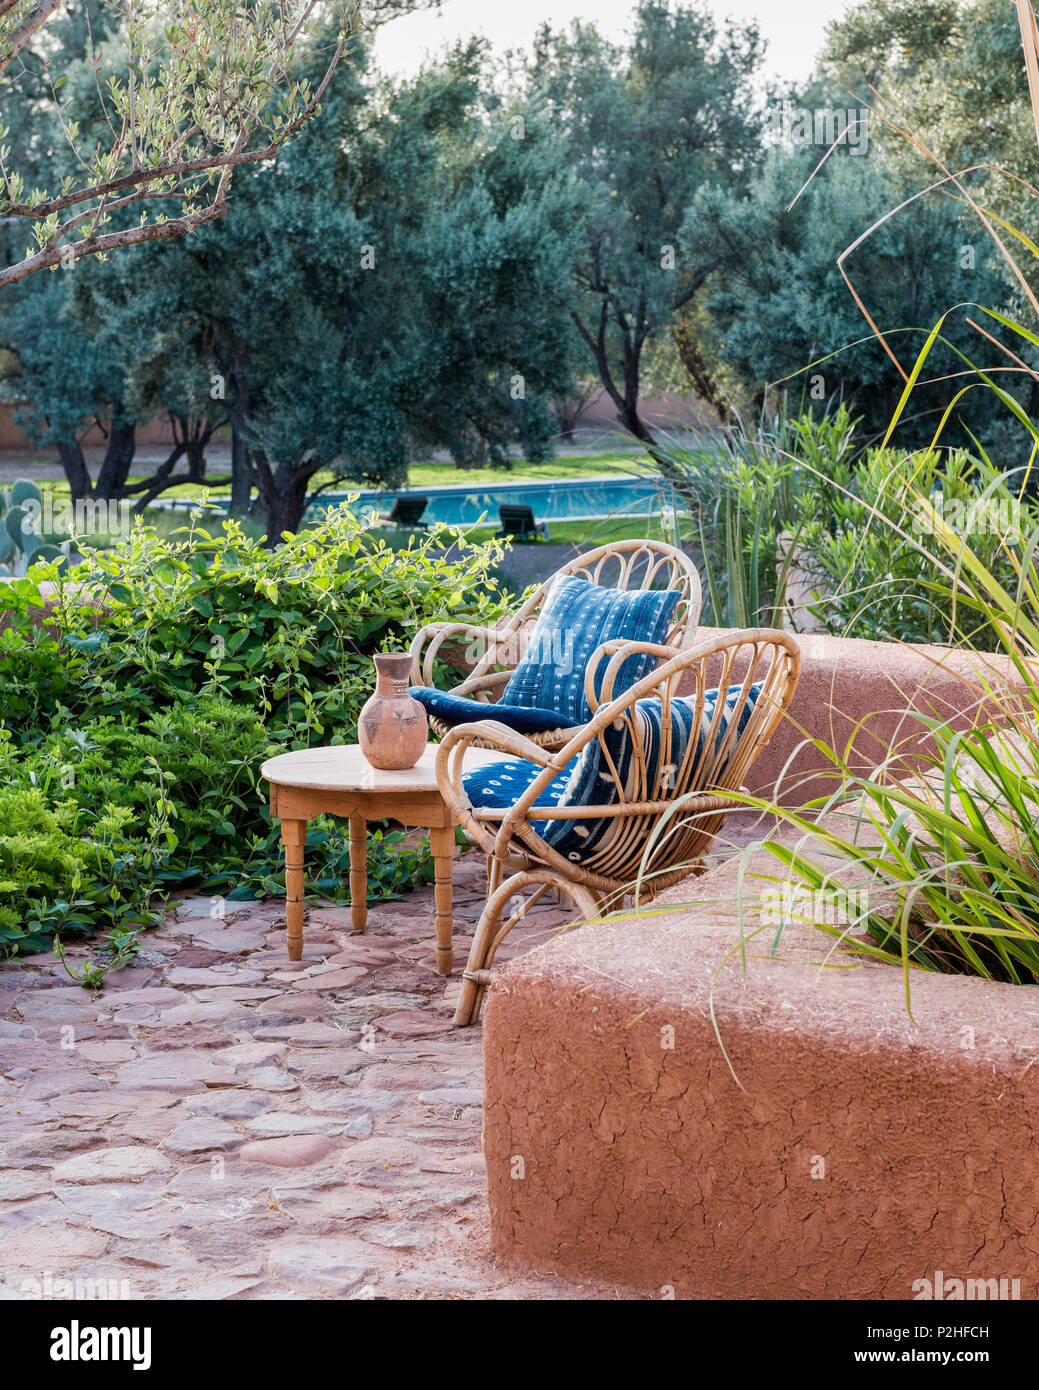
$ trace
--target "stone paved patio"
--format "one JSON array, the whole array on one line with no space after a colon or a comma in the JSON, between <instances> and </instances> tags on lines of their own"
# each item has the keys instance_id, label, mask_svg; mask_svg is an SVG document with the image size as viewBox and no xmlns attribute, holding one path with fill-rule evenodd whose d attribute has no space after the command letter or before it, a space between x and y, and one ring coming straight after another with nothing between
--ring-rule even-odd
<instances>
[{"instance_id":1,"label":"stone paved patio","mask_svg":"<svg viewBox=\"0 0 1039 1390\"><path fill-rule=\"evenodd\" d=\"M228 904L223 919L209 898L188 900L147 938L141 957L94 994L73 983L50 954L0 968L0 1298L69 1290L58 1281L106 1281L107 1291L130 1298L619 1298L624 1291L498 1268L489 1254L480 1128L481 1030L452 1028L452 987L434 972L432 890L372 908L364 936L351 934L348 908L310 909L303 960L292 966L285 957L282 903ZM471 853L458 858L455 877L456 972L462 968L483 898L483 861ZM549 901L515 930L499 958L528 950L565 924L570 914Z\"/></svg>"}]
</instances>

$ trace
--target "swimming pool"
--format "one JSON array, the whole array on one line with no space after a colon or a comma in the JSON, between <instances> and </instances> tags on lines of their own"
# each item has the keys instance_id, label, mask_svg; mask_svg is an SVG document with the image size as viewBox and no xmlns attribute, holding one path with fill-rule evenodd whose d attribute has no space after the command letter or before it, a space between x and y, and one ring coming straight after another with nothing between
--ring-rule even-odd
<instances>
[{"instance_id":1,"label":"swimming pool","mask_svg":"<svg viewBox=\"0 0 1039 1390\"><path fill-rule=\"evenodd\" d=\"M614 516L647 516L657 514L670 500L670 490L662 480L652 477L621 477L598 479L562 479L550 482L492 484L481 487L475 483L448 486L411 488L406 492L362 490L353 506L356 510L373 509L380 513L388 513L397 497L423 496L430 499L421 519L426 523L442 522L450 525L471 526L485 518L487 524L498 524L498 507L506 503L532 507L537 521L568 520ZM319 505L323 508L346 500L353 494L345 492L323 495Z\"/></svg>"},{"instance_id":2,"label":"swimming pool","mask_svg":"<svg viewBox=\"0 0 1039 1390\"><path fill-rule=\"evenodd\" d=\"M531 506L538 521L654 516L674 507L674 493L664 480L653 477L623 477L594 479L573 478L544 482L490 484L481 488L473 483L445 486L417 487L402 491L367 489L322 494L319 502L309 505L306 515L312 520L331 507L355 497L351 510L387 514L398 497L427 497L429 501L420 519L427 524L439 522L455 526L471 526L481 523L498 526L498 508L505 504ZM199 505L195 498L157 498L151 505L159 509L189 510ZM226 510L222 498L210 498L210 510L219 513Z\"/></svg>"}]
</instances>

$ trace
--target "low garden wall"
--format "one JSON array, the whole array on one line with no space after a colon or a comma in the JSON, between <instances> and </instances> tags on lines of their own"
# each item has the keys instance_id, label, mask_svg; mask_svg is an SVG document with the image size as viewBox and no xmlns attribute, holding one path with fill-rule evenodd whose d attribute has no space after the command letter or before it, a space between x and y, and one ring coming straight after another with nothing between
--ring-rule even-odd
<instances>
[{"instance_id":1,"label":"low garden wall","mask_svg":"<svg viewBox=\"0 0 1039 1390\"><path fill-rule=\"evenodd\" d=\"M909 1018L901 970L876 962L835 969L828 938L808 927L786 927L778 954L769 954L775 930L754 937L745 962L733 953L741 934L736 860L676 889L688 902L664 914L579 928L507 964L489 992L485 1018L485 1147L494 1252L529 1267L591 1274L662 1297L785 1299L1037 1296L1039 1288L1039 1191L1033 1173L1039 1099L1039 996L1034 989L915 972ZM982 692L970 669L997 659L960 657L943 651L814 637L803 640L804 668L789 727L779 731L755 769L754 787L767 791L781 773L823 791L823 759L810 747L792 755L807 733L843 742L867 714L877 717L854 744L865 771L885 752L907 702L967 721ZM743 930L760 928L761 875L779 870L772 856L758 855L744 883Z\"/></svg>"},{"instance_id":2,"label":"low garden wall","mask_svg":"<svg viewBox=\"0 0 1039 1390\"><path fill-rule=\"evenodd\" d=\"M1035 990L959 977L914 975L910 1021L899 969L869 962L854 970L822 968L825 938L810 928L787 929L782 956L770 960L760 937L744 974L738 958L722 964L739 936L736 910L716 900L736 896L735 870L722 868L696 884L697 904L663 916L582 928L510 962L490 991L485 1018L485 1148L493 1248L498 1256L533 1269L580 1272L669 1298L908 1299L930 1296L939 1274L947 1294L958 1280L1006 1280L1005 1295L1033 1299L1039 1289L1039 1193L1033 1170L1039 1113L1039 1007Z\"/></svg>"},{"instance_id":3,"label":"low garden wall","mask_svg":"<svg viewBox=\"0 0 1039 1390\"><path fill-rule=\"evenodd\" d=\"M905 714L908 708L957 726L967 726L984 704L984 684L996 679L1005 685L1015 680L1010 663L1003 656L965 652L936 646L895 644L818 635L798 636L802 657L801 673L790 711L750 771L747 789L794 807L835 790L833 765L810 740L819 740L842 752L851 740L848 766L857 773L868 774L897 747L897 770L909 774L930 742L920 725ZM724 629L700 628L697 639L705 642L724 634ZM745 663L734 672L742 680ZM691 693L691 683L679 692Z\"/></svg>"}]
</instances>

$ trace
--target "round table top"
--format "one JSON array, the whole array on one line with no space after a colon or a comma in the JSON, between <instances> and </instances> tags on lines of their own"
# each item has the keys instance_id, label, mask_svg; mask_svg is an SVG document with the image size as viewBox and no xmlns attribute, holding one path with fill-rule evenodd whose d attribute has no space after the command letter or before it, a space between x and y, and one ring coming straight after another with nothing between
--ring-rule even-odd
<instances>
[{"instance_id":1,"label":"round table top","mask_svg":"<svg viewBox=\"0 0 1039 1390\"><path fill-rule=\"evenodd\" d=\"M261 775L269 781L282 786L319 790L402 792L429 792L437 790L435 767L438 745L428 745L416 766L407 770L389 771L374 768L365 759L358 745L350 744L285 753L268 760L261 766ZM488 749L469 748L464 756L467 768L504 759L508 754Z\"/></svg>"}]
</instances>

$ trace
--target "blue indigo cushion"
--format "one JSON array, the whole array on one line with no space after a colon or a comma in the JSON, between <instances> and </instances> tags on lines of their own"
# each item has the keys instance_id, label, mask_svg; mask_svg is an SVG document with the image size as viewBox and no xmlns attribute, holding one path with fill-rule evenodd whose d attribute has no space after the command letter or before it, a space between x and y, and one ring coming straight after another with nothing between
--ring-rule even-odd
<instances>
[{"instance_id":1,"label":"blue indigo cushion","mask_svg":"<svg viewBox=\"0 0 1039 1390\"><path fill-rule=\"evenodd\" d=\"M480 765L463 774L463 785L473 807L507 810L512 807L542 771L538 765L522 759L509 759ZM557 775L538 797L535 805L555 806L559 804L579 759L575 757L562 772ZM550 822L544 821L531 821L534 830L544 838Z\"/></svg>"},{"instance_id":2,"label":"blue indigo cushion","mask_svg":"<svg viewBox=\"0 0 1039 1390\"><path fill-rule=\"evenodd\" d=\"M674 768L670 786L662 786L660 800L701 788L695 774L705 752L705 742L715 716L719 690L706 691L699 724L694 728L696 698L672 699L670 731L664 734L661 700L650 698L637 701L627 717L622 717L584 748L538 797L537 805L572 806L611 806L618 803L647 799L658 784L658 775L669 765ZM539 767L522 759L490 763L464 774L463 785L474 808L509 808L540 773ZM583 863L608 846L625 825L622 819L603 817L599 819L532 821L533 828L553 850L574 862ZM756 707L763 686L756 684L750 687L726 761L713 771L712 783L721 778ZM721 748L743 688L733 684L726 693L726 704L715 731L715 753ZM629 718L636 723L645 757L644 771L633 754L634 745ZM611 761L624 787L623 798L611 773Z\"/></svg>"},{"instance_id":3,"label":"blue indigo cushion","mask_svg":"<svg viewBox=\"0 0 1039 1390\"><path fill-rule=\"evenodd\" d=\"M576 725L575 721L565 719L553 709L529 708L502 703L487 703L424 687L412 687L410 694L425 707L427 714L450 727L486 719L496 720L523 734L538 733Z\"/></svg>"},{"instance_id":4,"label":"blue indigo cushion","mask_svg":"<svg viewBox=\"0 0 1039 1390\"><path fill-rule=\"evenodd\" d=\"M564 576L553 585L530 636L528 647L501 696L504 705L557 710L561 724L584 724L592 716L585 695L585 670L595 649L610 640L636 640L659 644L665 642L680 596L677 590L646 590L626 591L602 587L573 576ZM618 697L656 668L657 659L649 654L636 654L623 663L612 692ZM598 698L608 660L604 656L592 685Z\"/></svg>"}]
</instances>

